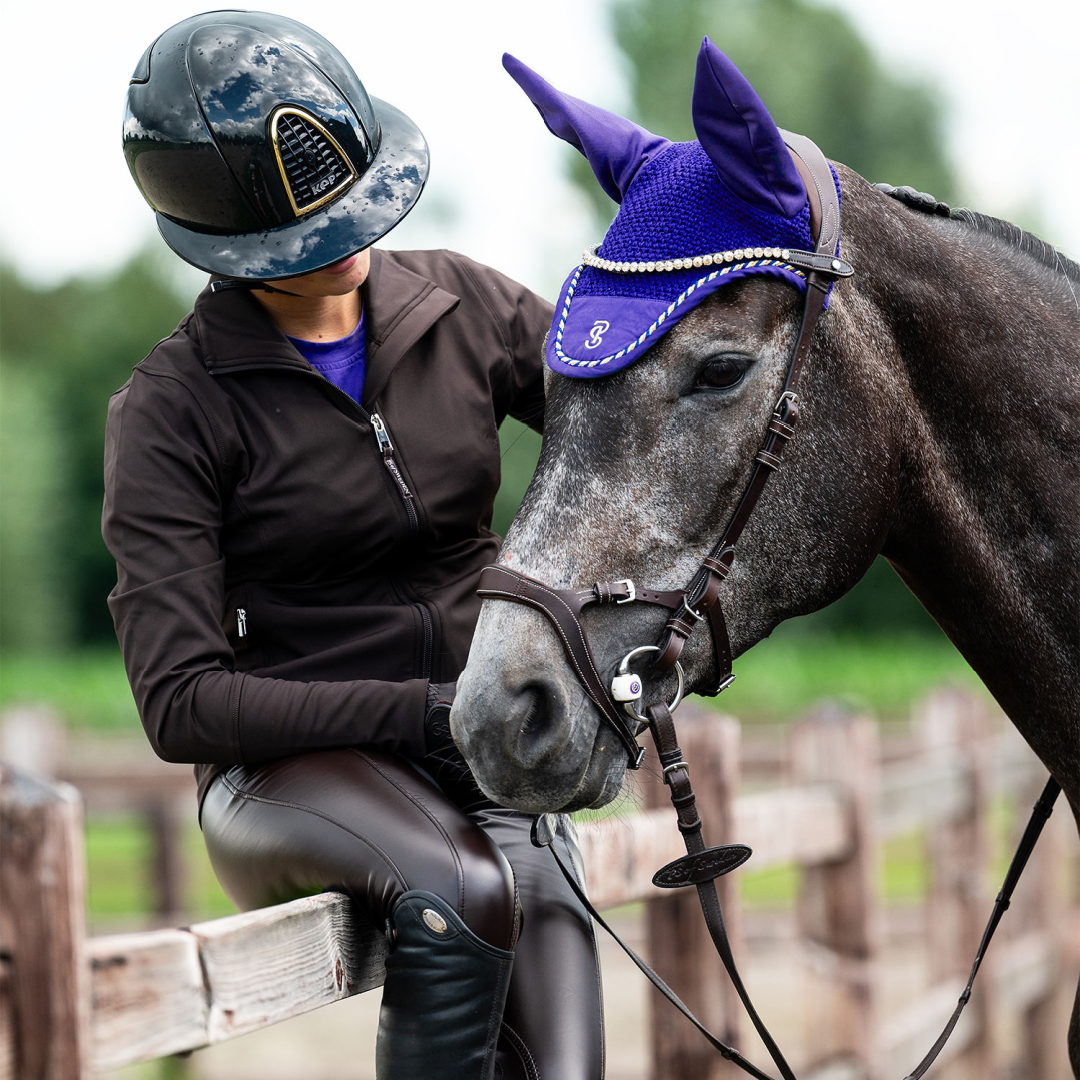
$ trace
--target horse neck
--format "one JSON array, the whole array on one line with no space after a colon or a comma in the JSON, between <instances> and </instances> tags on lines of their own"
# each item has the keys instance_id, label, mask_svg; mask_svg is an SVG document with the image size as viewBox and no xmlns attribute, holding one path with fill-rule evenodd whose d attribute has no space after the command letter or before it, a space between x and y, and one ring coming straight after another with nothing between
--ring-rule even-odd
<instances>
[{"instance_id":1,"label":"horse neck","mask_svg":"<svg viewBox=\"0 0 1080 1080\"><path fill-rule=\"evenodd\" d=\"M1074 597L1080 554L1080 508L1077 503L1080 399L1080 317L1075 303L1080 287L1005 244L959 222L928 217L893 205L885 216L896 231L867 244L860 268L879 314L891 335L899 406L894 415L899 457L895 515L883 552L1018 724L1023 715L1044 715L1075 691L1078 651Z\"/></svg>"}]
</instances>

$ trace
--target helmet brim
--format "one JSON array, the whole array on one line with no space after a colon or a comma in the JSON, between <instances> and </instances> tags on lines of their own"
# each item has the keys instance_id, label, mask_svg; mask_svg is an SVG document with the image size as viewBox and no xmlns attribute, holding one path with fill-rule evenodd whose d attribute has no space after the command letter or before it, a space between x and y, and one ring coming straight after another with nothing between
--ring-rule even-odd
<instances>
[{"instance_id":1,"label":"helmet brim","mask_svg":"<svg viewBox=\"0 0 1080 1080\"><path fill-rule=\"evenodd\" d=\"M229 235L197 232L158 212L157 223L165 242L185 261L212 274L246 280L273 280L300 276L326 268L371 245L397 225L416 204L429 174L429 153L425 137L411 119L387 102L370 98L381 129L380 147L370 166L350 188L331 203L295 221L267 231Z\"/></svg>"}]
</instances>

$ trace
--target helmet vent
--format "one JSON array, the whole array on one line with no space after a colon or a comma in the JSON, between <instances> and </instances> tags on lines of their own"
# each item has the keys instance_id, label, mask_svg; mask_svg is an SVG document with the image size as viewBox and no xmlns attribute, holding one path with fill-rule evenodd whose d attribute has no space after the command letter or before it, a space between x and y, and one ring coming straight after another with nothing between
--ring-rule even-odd
<instances>
[{"instance_id":1,"label":"helmet vent","mask_svg":"<svg viewBox=\"0 0 1080 1080\"><path fill-rule=\"evenodd\" d=\"M294 211L299 216L323 205L356 179L355 170L333 137L313 117L294 108L281 108L271 118L271 135L280 171Z\"/></svg>"}]
</instances>

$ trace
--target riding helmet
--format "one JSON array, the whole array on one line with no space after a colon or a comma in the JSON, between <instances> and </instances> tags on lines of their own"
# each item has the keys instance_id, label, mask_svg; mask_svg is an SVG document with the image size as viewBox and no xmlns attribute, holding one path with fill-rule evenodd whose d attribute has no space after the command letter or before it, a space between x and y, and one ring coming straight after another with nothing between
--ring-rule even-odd
<instances>
[{"instance_id":1,"label":"riding helmet","mask_svg":"<svg viewBox=\"0 0 1080 1080\"><path fill-rule=\"evenodd\" d=\"M168 28L141 56L129 85L123 135L126 161L139 189L156 214L162 237L181 258L218 276L264 281L305 274L330 266L375 242L398 223L416 203L428 175L427 142L413 121L389 104L369 96L344 56L322 36L294 20L266 13L226 10L197 15Z\"/></svg>"}]
</instances>

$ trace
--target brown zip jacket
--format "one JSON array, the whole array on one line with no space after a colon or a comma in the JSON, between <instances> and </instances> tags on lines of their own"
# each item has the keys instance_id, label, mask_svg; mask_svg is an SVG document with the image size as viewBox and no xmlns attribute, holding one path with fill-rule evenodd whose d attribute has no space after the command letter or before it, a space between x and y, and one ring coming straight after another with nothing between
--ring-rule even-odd
<instances>
[{"instance_id":1,"label":"brown zip jacket","mask_svg":"<svg viewBox=\"0 0 1080 1080\"><path fill-rule=\"evenodd\" d=\"M106 434L103 536L117 563L118 580L109 602L134 697L152 747L166 760L196 763L200 801L212 776L233 764L259 762L311 750L357 744L422 757L427 683L455 680L465 663L479 605L474 591L479 570L496 557L500 540L489 528L501 470L497 427L508 413L541 430L543 410L542 341L553 310L543 299L491 269L448 251L373 252L371 270L363 289L368 354L362 407L315 372L246 291L204 292L175 334L158 344L111 400Z\"/></svg>"}]
</instances>

